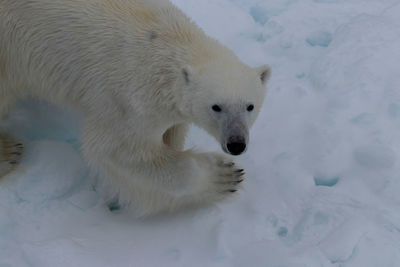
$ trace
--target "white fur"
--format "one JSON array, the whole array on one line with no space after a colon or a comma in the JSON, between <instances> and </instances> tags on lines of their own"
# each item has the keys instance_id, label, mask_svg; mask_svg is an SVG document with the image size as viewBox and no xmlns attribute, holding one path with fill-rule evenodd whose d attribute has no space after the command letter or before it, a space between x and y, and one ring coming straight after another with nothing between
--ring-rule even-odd
<instances>
[{"instance_id":1,"label":"white fur","mask_svg":"<svg viewBox=\"0 0 400 267\"><path fill-rule=\"evenodd\" d=\"M210 111L210 107L215 101L229 106L231 111L226 113L224 121L235 120L235 112L242 114L243 125L249 128L254 121L264 98L265 84L270 72L268 66L253 69L238 60L231 51L206 35L180 11L168 1L140 0L0 0L0 117L14 101L27 95L33 95L52 102L77 108L84 114L84 124L82 136L82 149L86 159L93 169L98 171L122 202L131 203L138 214L148 214L223 199L235 189L240 178L227 157L213 153L197 153L193 151L182 151L188 123L196 123L220 140L222 128ZM252 115L243 115L246 103L254 103L255 109Z\"/></svg>"}]
</instances>

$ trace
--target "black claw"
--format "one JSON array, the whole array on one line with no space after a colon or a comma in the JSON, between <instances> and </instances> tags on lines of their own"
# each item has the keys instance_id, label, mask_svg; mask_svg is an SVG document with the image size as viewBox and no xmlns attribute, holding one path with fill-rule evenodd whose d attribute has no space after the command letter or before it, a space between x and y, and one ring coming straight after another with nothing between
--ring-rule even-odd
<instances>
[{"instance_id":1,"label":"black claw","mask_svg":"<svg viewBox=\"0 0 400 267\"><path fill-rule=\"evenodd\" d=\"M233 182L232 185L237 185L241 183L241 181L242 183L244 179L241 179L241 180Z\"/></svg>"},{"instance_id":2,"label":"black claw","mask_svg":"<svg viewBox=\"0 0 400 267\"><path fill-rule=\"evenodd\" d=\"M13 165L17 164L17 162L15 161L10 161L9 163Z\"/></svg>"},{"instance_id":3,"label":"black claw","mask_svg":"<svg viewBox=\"0 0 400 267\"><path fill-rule=\"evenodd\" d=\"M121 208L121 206L118 201L116 202L112 202L108 204L108 207L109 211L113 212L116 211L120 210Z\"/></svg>"},{"instance_id":4,"label":"black claw","mask_svg":"<svg viewBox=\"0 0 400 267\"><path fill-rule=\"evenodd\" d=\"M21 152L13 152L10 154L15 155L21 155Z\"/></svg>"},{"instance_id":5,"label":"black claw","mask_svg":"<svg viewBox=\"0 0 400 267\"><path fill-rule=\"evenodd\" d=\"M240 172L242 173L238 173L237 172L236 177L241 177L245 175L245 172Z\"/></svg>"},{"instance_id":6,"label":"black claw","mask_svg":"<svg viewBox=\"0 0 400 267\"><path fill-rule=\"evenodd\" d=\"M242 176L244 173L244 169L237 169L236 171L235 169L235 174L239 174L239 176Z\"/></svg>"},{"instance_id":7,"label":"black claw","mask_svg":"<svg viewBox=\"0 0 400 267\"><path fill-rule=\"evenodd\" d=\"M233 189L231 190L229 190L229 192L234 193L238 191Z\"/></svg>"}]
</instances>

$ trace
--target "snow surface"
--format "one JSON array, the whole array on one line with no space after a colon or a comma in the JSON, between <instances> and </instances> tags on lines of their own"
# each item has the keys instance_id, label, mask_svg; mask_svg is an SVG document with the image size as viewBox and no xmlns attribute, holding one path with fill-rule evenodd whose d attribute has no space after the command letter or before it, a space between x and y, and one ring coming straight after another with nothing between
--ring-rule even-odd
<instances>
[{"instance_id":1,"label":"snow surface","mask_svg":"<svg viewBox=\"0 0 400 267\"><path fill-rule=\"evenodd\" d=\"M394 0L173 0L208 33L235 51L240 58L252 66L269 63L273 70L266 101L259 118L252 130L250 149L237 160L246 168L247 178L243 190L235 201L171 215L139 220L115 206L107 207L95 189L95 184L79 152L79 115L33 100L23 102L9 114L4 126L26 141L26 155L19 169L0 181L0 266L225 266L363 266L400 266L400 1ZM219 146L203 132L194 127L188 141L188 147L195 146L205 151L220 150Z\"/></svg>"}]
</instances>

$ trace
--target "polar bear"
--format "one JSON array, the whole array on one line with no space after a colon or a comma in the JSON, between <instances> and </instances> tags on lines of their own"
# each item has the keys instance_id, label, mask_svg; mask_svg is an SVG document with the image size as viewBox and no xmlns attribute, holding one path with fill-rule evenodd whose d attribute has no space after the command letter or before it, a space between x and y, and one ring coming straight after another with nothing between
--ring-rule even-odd
<instances>
[{"instance_id":1,"label":"polar bear","mask_svg":"<svg viewBox=\"0 0 400 267\"><path fill-rule=\"evenodd\" d=\"M104 179L106 187L119 198L121 204L129 204L138 215L146 215L225 199L235 193L243 180L244 172L230 157L220 153L200 153L193 150L184 150L185 135L190 124L194 123L215 137L227 154L238 155L245 151L249 138L248 130L256 119L264 98L266 83L270 75L269 65L252 68L241 62L232 51L208 36L174 5L165 0L0 0L0 117L18 99L31 95L64 106L72 107L82 112L84 119L81 140L82 152L89 165ZM5 175L21 159L22 145L9 135L2 133L0 143L0 176Z\"/></svg>"}]
</instances>

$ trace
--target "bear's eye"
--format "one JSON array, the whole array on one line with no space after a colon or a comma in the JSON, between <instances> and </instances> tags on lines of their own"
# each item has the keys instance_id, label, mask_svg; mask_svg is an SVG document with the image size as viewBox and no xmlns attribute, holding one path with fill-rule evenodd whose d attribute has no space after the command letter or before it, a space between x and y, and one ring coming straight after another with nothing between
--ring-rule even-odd
<instances>
[{"instance_id":1,"label":"bear's eye","mask_svg":"<svg viewBox=\"0 0 400 267\"><path fill-rule=\"evenodd\" d=\"M254 105L251 104L247 106L247 111L248 111L250 112L254 110Z\"/></svg>"},{"instance_id":2,"label":"bear's eye","mask_svg":"<svg viewBox=\"0 0 400 267\"><path fill-rule=\"evenodd\" d=\"M212 108L213 111L217 112L221 112L222 110L220 106L218 105L213 105Z\"/></svg>"}]
</instances>

